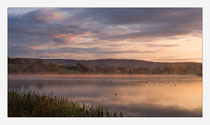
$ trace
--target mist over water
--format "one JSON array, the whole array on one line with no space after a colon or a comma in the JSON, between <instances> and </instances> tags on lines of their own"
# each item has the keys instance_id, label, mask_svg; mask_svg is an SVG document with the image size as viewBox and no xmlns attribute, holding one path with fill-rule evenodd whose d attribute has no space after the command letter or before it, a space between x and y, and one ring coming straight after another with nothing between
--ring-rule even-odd
<instances>
[{"instance_id":1,"label":"mist over water","mask_svg":"<svg viewBox=\"0 0 210 125\"><path fill-rule=\"evenodd\" d=\"M112 111L121 111L127 116L188 116L186 117L195 116L202 116L202 78L198 76L188 75L9 75L8 80L8 88L10 92L12 90L21 92L34 90L37 92L46 94L53 93L53 95L61 97L66 97L72 99L77 102L85 104L101 105Z\"/></svg>"}]
</instances>

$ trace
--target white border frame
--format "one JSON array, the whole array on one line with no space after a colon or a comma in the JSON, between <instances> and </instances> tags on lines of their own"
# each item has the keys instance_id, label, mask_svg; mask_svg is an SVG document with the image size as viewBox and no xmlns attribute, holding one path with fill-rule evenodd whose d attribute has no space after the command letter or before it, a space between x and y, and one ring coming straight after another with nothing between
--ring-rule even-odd
<instances>
[{"instance_id":1,"label":"white border frame","mask_svg":"<svg viewBox=\"0 0 210 125\"><path fill-rule=\"evenodd\" d=\"M0 92L0 120L1 124L19 124L23 125L28 124L34 125L41 124L49 124L53 125L62 124L105 124L143 124L167 124L165 125L190 124L194 125L200 124L204 125L210 123L210 119L207 117L210 117L210 102L208 98L210 87L210 83L208 83L210 80L207 76L210 76L210 67L208 64L210 60L209 53L210 53L208 47L210 47L209 41L210 39L209 23L210 21L210 8L208 8L209 0L178 0L174 1L170 0L0 0L0 58ZM203 117L199 118L194 118L170 117L164 118L166 117L156 118L143 117L135 118L68 118L70 117L64 118L8 118L7 115L7 58L8 60L7 51L7 7L151 7L202 7L203 9Z\"/></svg>"}]
</instances>

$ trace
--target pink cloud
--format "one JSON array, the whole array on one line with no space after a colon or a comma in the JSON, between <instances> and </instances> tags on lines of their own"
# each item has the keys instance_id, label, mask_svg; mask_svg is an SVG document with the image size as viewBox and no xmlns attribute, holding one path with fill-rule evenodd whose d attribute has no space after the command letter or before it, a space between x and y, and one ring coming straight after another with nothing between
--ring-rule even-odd
<instances>
[{"instance_id":1,"label":"pink cloud","mask_svg":"<svg viewBox=\"0 0 210 125\"><path fill-rule=\"evenodd\" d=\"M44 22L48 22L55 21L61 19L61 14L57 12L54 12L53 10L53 12L46 9L42 9L44 10L40 10L37 14L35 18L40 21Z\"/></svg>"},{"instance_id":2,"label":"pink cloud","mask_svg":"<svg viewBox=\"0 0 210 125\"><path fill-rule=\"evenodd\" d=\"M29 46L28 48L32 50L35 50L36 48L36 46Z\"/></svg>"},{"instance_id":3,"label":"pink cloud","mask_svg":"<svg viewBox=\"0 0 210 125\"><path fill-rule=\"evenodd\" d=\"M54 34L50 36L52 39L60 40L58 41L64 43L75 42L77 40L77 36L71 33L63 34L62 34L56 33L58 34Z\"/></svg>"}]
</instances>

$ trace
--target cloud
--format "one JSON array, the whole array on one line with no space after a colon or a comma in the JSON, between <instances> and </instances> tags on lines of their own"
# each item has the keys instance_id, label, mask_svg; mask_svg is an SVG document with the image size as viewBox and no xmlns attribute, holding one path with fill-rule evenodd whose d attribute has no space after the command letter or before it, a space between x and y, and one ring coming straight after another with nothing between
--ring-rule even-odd
<instances>
[{"instance_id":1,"label":"cloud","mask_svg":"<svg viewBox=\"0 0 210 125\"><path fill-rule=\"evenodd\" d=\"M120 25L129 24L137 24L141 23L146 24L163 23L167 23L171 22L172 23L176 22L180 23L193 22L192 19L196 19L197 20L201 18L201 13L202 9L200 8L86 8L82 9L78 9L78 10L75 14L75 18L83 20L100 21L103 23L108 24ZM68 9L67 9L63 9L61 10L68 11ZM72 9L69 10L72 11Z\"/></svg>"},{"instance_id":2,"label":"cloud","mask_svg":"<svg viewBox=\"0 0 210 125\"><path fill-rule=\"evenodd\" d=\"M177 44L170 45L166 45L154 44L144 44L148 47L171 47L180 46Z\"/></svg>"},{"instance_id":3,"label":"cloud","mask_svg":"<svg viewBox=\"0 0 210 125\"><path fill-rule=\"evenodd\" d=\"M52 11L49 9L40 9L38 10L32 11L25 14L24 14L22 18L23 18L31 22L37 23L38 24L47 23L59 20L60 18L61 20L61 14L58 12Z\"/></svg>"},{"instance_id":4,"label":"cloud","mask_svg":"<svg viewBox=\"0 0 210 125\"><path fill-rule=\"evenodd\" d=\"M31 51L38 55L41 51L50 55L54 51L69 53L86 53L109 54L111 57L111 54L128 53L132 54L137 53L152 53L154 52L142 49L132 49L131 44L133 45L139 43L145 43L149 41L159 41L163 39L169 39L178 40L182 36L191 35L197 37L202 37L202 8L49 8L45 9L41 8L32 9L26 8L22 12L19 8L17 13L13 12L18 9L9 8L8 23L8 34L9 56L17 56L17 54L32 53ZM166 47L179 46L177 45L163 45L147 44L146 47ZM45 46L50 45L44 48L54 48L43 51L41 46ZM33 46L38 50L27 49ZM125 48L120 51L116 49L121 48ZM68 46L65 48L60 46ZM39 45L40 49L37 49ZM67 47L71 46L71 48Z\"/></svg>"},{"instance_id":5,"label":"cloud","mask_svg":"<svg viewBox=\"0 0 210 125\"><path fill-rule=\"evenodd\" d=\"M9 49L8 54L10 55L14 55L19 56L23 55L29 51L31 50L29 48L21 47L13 46L9 46L8 49Z\"/></svg>"},{"instance_id":6,"label":"cloud","mask_svg":"<svg viewBox=\"0 0 210 125\"><path fill-rule=\"evenodd\" d=\"M16 7L18 8L15 7L11 7L13 8L8 8L8 15L22 15L31 11L33 11L41 9L42 8L22 8Z\"/></svg>"},{"instance_id":7,"label":"cloud","mask_svg":"<svg viewBox=\"0 0 210 125\"><path fill-rule=\"evenodd\" d=\"M67 24L65 24L61 23L59 19L60 19L58 12L52 12L49 10L42 9L40 10L31 11L25 14L21 15L9 15L8 18L8 40L9 44L20 46L25 46L38 45L48 43L53 41L54 42L58 44L63 44L70 40L75 36L79 34L84 34L88 32L88 30L86 29L80 28L80 27L76 25L72 25L71 23ZM59 34L63 34L63 36L59 37L52 37ZM67 37L69 34L69 38ZM71 38L70 36L71 33Z\"/></svg>"},{"instance_id":8,"label":"cloud","mask_svg":"<svg viewBox=\"0 0 210 125\"><path fill-rule=\"evenodd\" d=\"M54 34L50 37L52 37L52 41L56 43L63 43L74 42L76 40L76 36L71 33L67 33L69 34Z\"/></svg>"},{"instance_id":9,"label":"cloud","mask_svg":"<svg viewBox=\"0 0 210 125\"><path fill-rule=\"evenodd\" d=\"M99 24L103 24L105 26L111 26L115 28L118 26L123 26L129 28L129 30L133 30L137 31L133 33L129 33L121 35L116 34L108 35L106 33L102 35L101 39L106 39L117 40L124 39L143 38L147 38L145 37L152 38L165 37L190 34L201 34L202 26L202 9L198 8L159 8L161 9L153 8L108 8L110 9L104 8L91 8L89 9L81 9L73 16L75 19L82 20L89 22L95 22ZM126 28L124 28L122 32L126 31Z\"/></svg>"},{"instance_id":10,"label":"cloud","mask_svg":"<svg viewBox=\"0 0 210 125\"><path fill-rule=\"evenodd\" d=\"M64 53L65 52L79 54L85 54L89 53L94 54L118 54L122 53L120 54L125 53L141 53L141 51L135 50L115 50L112 48L102 48L94 47L84 48L68 47L62 47L64 48L55 49L45 50L47 49L39 51L42 52L51 52L49 51L61 53L62 52Z\"/></svg>"}]
</instances>

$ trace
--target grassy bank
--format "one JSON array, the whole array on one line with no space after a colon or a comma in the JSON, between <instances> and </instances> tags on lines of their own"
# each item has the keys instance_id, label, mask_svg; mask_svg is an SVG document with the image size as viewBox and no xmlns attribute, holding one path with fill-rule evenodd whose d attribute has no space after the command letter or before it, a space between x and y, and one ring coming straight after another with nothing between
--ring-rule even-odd
<instances>
[{"instance_id":1,"label":"grassy bank","mask_svg":"<svg viewBox=\"0 0 210 125\"><path fill-rule=\"evenodd\" d=\"M107 110L106 110L101 106L96 107L90 106L81 105L77 103L70 101L66 98L62 98L50 95L46 96L47 95L41 95L34 92L21 93L13 92L8 92L8 116L11 117L118 117L123 116L121 112L119 113L115 112L111 112Z\"/></svg>"}]
</instances>

